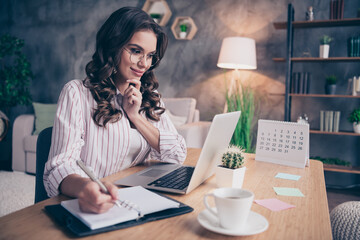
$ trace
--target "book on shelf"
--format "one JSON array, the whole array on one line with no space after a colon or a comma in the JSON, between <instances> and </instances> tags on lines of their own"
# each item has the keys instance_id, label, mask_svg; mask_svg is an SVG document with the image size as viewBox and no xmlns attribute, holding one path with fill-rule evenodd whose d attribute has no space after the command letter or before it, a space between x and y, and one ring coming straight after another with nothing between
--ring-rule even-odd
<instances>
[{"instance_id":1,"label":"book on shelf","mask_svg":"<svg viewBox=\"0 0 360 240\"><path fill-rule=\"evenodd\" d=\"M302 94L307 94L309 93L310 85L310 76L311 76L309 72L293 72L292 76L291 87L291 93Z\"/></svg>"},{"instance_id":2,"label":"book on shelf","mask_svg":"<svg viewBox=\"0 0 360 240\"><path fill-rule=\"evenodd\" d=\"M339 132L340 117L341 113L340 111L327 111L321 110L320 113L320 131L331 132Z\"/></svg>"},{"instance_id":3,"label":"book on shelf","mask_svg":"<svg viewBox=\"0 0 360 240\"><path fill-rule=\"evenodd\" d=\"M358 37L350 37L348 40L348 57L359 57L360 55L360 36L356 36Z\"/></svg>"},{"instance_id":4,"label":"book on shelf","mask_svg":"<svg viewBox=\"0 0 360 240\"><path fill-rule=\"evenodd\" d=\"M331 0L330 3L330 19L343 19L344 7L344 0Z\"/></svg>"}]
</instances>

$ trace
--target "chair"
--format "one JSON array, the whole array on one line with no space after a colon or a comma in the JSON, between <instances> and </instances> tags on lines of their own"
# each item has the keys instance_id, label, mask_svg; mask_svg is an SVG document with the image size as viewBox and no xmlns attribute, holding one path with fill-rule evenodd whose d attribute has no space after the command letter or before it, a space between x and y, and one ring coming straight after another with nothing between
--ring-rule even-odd
<instances>
[{"instance_id":1,"label":"chair","mask_svg":"<svg viewBox=\"0 0 360 240\"><path fill-rule=\"evenodd\" d=\"M348 201L337 206L331 211L330 216L332 232L334 240L360 240L360 201Z\"/></svg>"},{"instance_id":2,"label":"chair","mask_svg":"<svg viewBox=\"0 0 360 240\"><path fill-rule=\"evenodd\" d=\"M45 189L43 181L43 177L45 164L47 162L51 144L52 127L49 127L40 132L40 133L37 140L36 149L36 174L35 195L35 203L42 201L49 198Z\"/></svg>"}]
</instances>

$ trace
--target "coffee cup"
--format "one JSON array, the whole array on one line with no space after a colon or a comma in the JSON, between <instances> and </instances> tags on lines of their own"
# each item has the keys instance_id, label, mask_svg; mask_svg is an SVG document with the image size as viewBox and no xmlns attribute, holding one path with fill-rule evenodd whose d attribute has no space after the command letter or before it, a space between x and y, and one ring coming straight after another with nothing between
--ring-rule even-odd
<instances>
[{"instance_id":1,"label":"coffee cup","mask_svg":"<svg viewBox=\"0 0 360 240\"><path fill-rule=\"evenodd\" d=\"M210 193L206 194L203 199L204 204L208 211L218 219L221 226L226 229L234 229L241 230L245 226L252 204L254 198L254 194L250 191L244 189L236 188L219 188ZM209 197L213 197L215 201L215 210L209 205L208 200Z\"/></svg>"}]
</instances>

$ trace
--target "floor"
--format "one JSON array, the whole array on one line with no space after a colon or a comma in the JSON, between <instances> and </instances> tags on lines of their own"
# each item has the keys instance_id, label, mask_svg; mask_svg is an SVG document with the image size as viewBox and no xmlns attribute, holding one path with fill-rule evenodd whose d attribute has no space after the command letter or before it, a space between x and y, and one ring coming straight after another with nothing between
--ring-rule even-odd
<instances>
[{"instance_id":1,"label":"floor","mask_svg":"<svg viewBox=\"0 0 360 240\"><path fill-rule=\"evenodd\" d=\"M332 209L338 205L344 202L351 201L360 201L360 186L356 187L347 189L343 189L327 188L327 193L329 209L329 211L330 213Z\"/></svg>"}]
</instances>

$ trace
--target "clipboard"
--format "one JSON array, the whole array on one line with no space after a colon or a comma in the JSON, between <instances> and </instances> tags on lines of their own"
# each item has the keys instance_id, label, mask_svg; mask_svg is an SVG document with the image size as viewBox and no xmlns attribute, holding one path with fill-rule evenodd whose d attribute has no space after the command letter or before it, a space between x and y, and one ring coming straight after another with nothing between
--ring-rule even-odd
<instances>
[{"instance_id":1,"label":"clipboard","mask_svg":"<svg viewBox=\"0 0 360 240\"><path fill-rule=\"evenodd\" d=\"M69 232L77 237L82 237L117 230L135 226L154 221L177 216L188 213L193 211L193 208L187 205L169 197L158 193L156 193L164 197L180 203L179 208L174 208L161 211L150 214L145 215L141 219L137 220L133 220L105 227L92 230L76 217L69 212L63 207L59 204L45 206L45 210L50 217L61 226L65 231Z\"/></svg>"}]
</instances>

